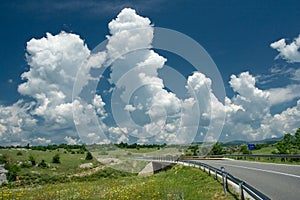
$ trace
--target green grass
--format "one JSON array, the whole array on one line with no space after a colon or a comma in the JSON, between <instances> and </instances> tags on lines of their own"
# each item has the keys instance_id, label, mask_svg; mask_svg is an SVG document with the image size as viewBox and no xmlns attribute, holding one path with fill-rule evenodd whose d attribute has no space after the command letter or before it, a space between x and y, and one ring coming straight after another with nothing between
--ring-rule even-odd
<instances>
[{"instance_id":1,"label":"green grass","mask_svg":"<svg viewBox=\"0 0 300 200\"><path fill-rule=\"evenodd\" d=\"M223 193L223 188L220 182L216 181L212 176L210 176L198 169L178 165L167 171L161 172L155 175L146 177L135 176L112 178L101 178L95 181L73 182L54 184L47 184L36 187L11 189L5 188L0 191L0 199L22 199L26 200L30 199L41 200L49 200L58 199L62 200L67 199L83 199L96 200L100 199L111 200L142 199L146 200L157 199L171 200L182 199L190 200L201 199L236 199L236 197L229 194L225 197Z\"/></svg>"},{"instance_id":2,"label":"green grass","mask_svg":"<svg viewBox=\"0 0 300 200\"><path fill-rule=\"evenodd\" d=\"M272 154L272 152L277 150L275 146L267 146L269 147L265 147L258 150L252 150L252 154Z\"/></svg>"},{"instance_id":3,"label":"green grass","mask_svg":"<svg viewBox=\"0 0 300 200\"><path fill-rule=\"evenodd\" d=\"M82 170L78 168L80 164L89 162L93 162L94 164L99 165L96 160L88 161L85 160L86 153L82 154L76 154L78 153L73 154L63 149L49 151L45 151L21 149L0 149L0 154L7 157L10 164L18 165L22 162L23 164L29 160L29 156L32 155L37 163L40 163L43 159L49 167L45 168L36 167L32 166L33 167L24 168L20 167L20 172L17 174L21 176L28 174L27 175L31 173L36 174L58 175L65 174L70 174L77 173ZM52 159L55 154L59 154L61 163L59 164L52 163ZM17 155L19 151L23 155Z\"/></svg>"}]
</instances>

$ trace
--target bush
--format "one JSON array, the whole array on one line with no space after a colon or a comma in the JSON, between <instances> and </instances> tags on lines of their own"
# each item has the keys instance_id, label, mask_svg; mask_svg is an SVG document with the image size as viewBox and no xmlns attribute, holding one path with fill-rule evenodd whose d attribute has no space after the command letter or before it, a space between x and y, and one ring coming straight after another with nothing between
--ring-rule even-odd
<instances>
[{"instance_id":1,"label":"bush","mask_svg":"<svg viewBox=\"0 0 300 200\"><path fill-rule=\"evenodd\" d=\"M21 151L18 151L17 154L17 156L22 156L23 155Z\"/></svg>"},{"instance_id":2,"label":"bush","mask_svg":"<svg viewBox=\"0 0 300 200\"><path fill-rule=\"evenodd\" d=\"M40 167L45 168L47 167L47 165L45 161L46 160L42 160L39 164Z\"/></svg>"},{"instance_id":3,"label":"bush","mask_svg":"<svg viewBox=\"0 0 300 200\"><path fill-rule=\"evenodd\" d=\"M88 151L85 159L86 160L92 160L93 158L92 154L89 152Z\"/></svg>"},{"instance_id":4,"label":"bush","mask_svg":"<svg viewBox=\"0 0 300 200\"><path fill-rule=\"evenodd\" d=\"M59 154L55 154L57 155L53 156L52 161L52 163L56 163L59 164L60 162L60 158Z\"/></svg>"},{"instance_id":5,"label":"bush","mask_svg":"<svg viewBox=\"0 0 300 200\"><path fill-rule=\"evenodd\" d=\"M35 158L31 155L29 156L29 160L34 167L36 164Z\"/></svg>"},{"instance_id":6,"label":"bush","mask_svg":"<svg viewBox=\"0 0 300 200\"><path fill-rule=\"evenodd\" d=\"M28 168L32 167L32 163L29 161L25 161L23 162L22 162L20 166L22 167L20 168Z\"/></svg>"},{"instance_id":7,"label":"bush","mask_svg":"<svg viewBox=\"0 0 300 200\"><path fill-rule=\"evenodd\" d=\"M20 170L18 166L14 165L6 164L5 166L5 170L6 169L8 170L7 179L9 181L15 181L17 176L17 172L21 171Z\"/></svg>"},{"instance_id":8,"label":"bush","mask_svg":"<svg viewBox=\"0 0 300 200\"><path fill-rule=\"evenodd\" d=\"M7 163L7 156L6 155L2 155L1 157L0 155L0 164L4 164Z\"/></svg>"}]
</instances>

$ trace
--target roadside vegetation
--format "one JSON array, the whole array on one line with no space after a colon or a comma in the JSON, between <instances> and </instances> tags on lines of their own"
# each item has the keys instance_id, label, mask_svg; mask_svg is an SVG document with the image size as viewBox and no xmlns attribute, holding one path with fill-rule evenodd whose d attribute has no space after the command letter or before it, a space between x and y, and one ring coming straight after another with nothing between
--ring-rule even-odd
<instances>
[{"instance_id":1,"label":"roadside vegetation","mask_svg":"<svg viewBox=\"0 0 300 200\"><path fill-rule=\"evenodd\" d=\"M145 177L137 176L137 173L130 173L123 170L119 171L99 162L99 158L109 162L116 166L115 162L123 162L123 160L132 157L143 155L159 156L161 152L167 155L196 156L207 153L210 156L225 156L237 154L241 156L231 158L270 162L300 164L299 158L272 158L272 156L264 158L247 157L242 155L255 154L266 154L270 155L282 154L299 155L300 151L300 127L295 134L285 134L280 140L274 141L255 143L253 151L249 149L247 143L215 143L210 152L205 152L209 149L200 144L194 144L187 146L165 145L167 144L153 145L146 145L121 143L116 145L92 145L87 147L83 145L69 145L63 144L59 145L11 147L0 147L0 164L4 164L4 168L9 171L6 175L8 180L8 184L3 184L0 188L0 200L9 199L233 199L235 196L230 196L224 197L222 193L222 185L218 183L206 174L196 169L179 166L176 166L169 171L161 172L153 176ZM141 161L142 165L136 164L137 167L142 169L147 162ZM116 157L116 159L109 160L110 157ZM128 165L129 168L133 165Z\"/></svg>"},{"instance_id":2,"label":"roadside vegetation","mask_svg":"<svg viewBox=\"0 0 300 200\"><path fill-rule=\"evenodd\" d=\"M239 144L232 143L226 144L228 143L216 143L213 148L209 155L213 156L218 155L226 155L230 158L237 159L249 160L265 162L283 163L294 164L300 164L300 158L273 158L272 156L260 157L246 157L250 154L257 155L263 154L264 155L283 155L281 154L290 155L300 155L300 127L294 134L286 133L280 140L276 141L270 141L262 143L263 142L257 143L251 143L256 147L252 150L249 150L247 143L240 142ZM234 154L242 155L246 156L232 157L227 155L236 155Z\"/></svg>"},{"instance_id":3,"label":"roadside vegetation","mask_svg":"<svg viewBox=\"0 0 300 200\"><path fill-rule=\"evenodd\" d=\"M24 147L2 147L0 150L0 163L5 164L5 168L9 171L7 175L8 183L0 186L0 200L13 199L32 199L36 200L59 199L142 199L235 199L236 197L230 194L224 197L222 184L200 170L189 167L176 166L169 170L150 176L143 177L136 174L117 170L106 166L98 162L92 153L83 146L55 145L32 147L28 145ZM149 152L164 148L164 145L154 146L147 146L136 145L136 147L129 146L123 147L135 151Z\"/></svg>"},{"instance_id":4,"label":"roadside vegetation","mask_svg":"<svg viewBox=\"0 0 300 200\"><path fill-rule=\"evenodd\" d=\"M2 187L0 191L0 199L33 199L37 200L68 199L96 199L110 200L147 199L199 199L235 199L238 197L230 194L224 196L222 184L214 179L213 176L209 176L201 170L178 165L167 171L163 171L152 176L143 177L134 175L115 174L116 172L105 177L90 178L91 176L86 180L69 181L62 183L53 183L30 187L22 187L14 188Z\"/></svg>"}]
</instances>

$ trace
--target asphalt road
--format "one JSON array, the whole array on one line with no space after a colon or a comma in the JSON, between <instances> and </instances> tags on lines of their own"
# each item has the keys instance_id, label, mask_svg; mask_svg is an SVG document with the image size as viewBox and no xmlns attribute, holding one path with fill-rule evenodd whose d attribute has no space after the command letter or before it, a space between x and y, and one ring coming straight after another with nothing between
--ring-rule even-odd
<instances>
[{"instance_id":1,"label":"asphalt road","mask_svg":"<svg viewBox=\"0 0 300 200\"><path fill-rule=\"evenodd\" d=\"M263 193L272 199L277 200L300 200L300 165L293 165L275 164L256 162L241 161L229 160L202 160L198 162L200 162L208 164L212 166L220 169L221 166L223 166L227 172L249 184Z\"/></svg>"}]
</instances>

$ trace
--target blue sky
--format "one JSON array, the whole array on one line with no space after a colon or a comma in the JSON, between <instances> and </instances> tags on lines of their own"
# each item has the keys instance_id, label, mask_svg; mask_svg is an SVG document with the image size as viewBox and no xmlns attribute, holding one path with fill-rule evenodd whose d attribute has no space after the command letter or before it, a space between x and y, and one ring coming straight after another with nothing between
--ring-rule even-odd
<instances>
[{"instance_id":1,"label":"blue sky","mask_svg":"<svg viewBox=\"0 0 300 200\"><path fill-rule=\"evenodd\" d=\"M295 0L281 1L182 1L167 1L163 0L145 1L86 1L72 0L63 2L59 1L46 1L27 0L23 1L1 1L0 6L1 27L0 38L1 42L0 51L1 58L0 63L0 103L1 107L0 120L1 144L16 144L30 142L34 144L45 144L55 142L79 142L74 125L66 124L60 128L50 116L45 116L38 112L37 108L42 107L42 101L36 96L24 89L20 92L19 85L28 80L21 80L21 74L33 68L26 59L25 54L28 49L27 42L34 38L39 39L45 37L47 32L56 35L63 31L76 34L81 38L90 50L104 40L109 33L108 23L116 17L125 6L136 10L137 15L149 18L154 26L172 29L188 35L204 47L216 64L222 76L227 96L231 101L227 109L240 109L241 113L237 111L229 111L227 124L232 124L225 127L219 139L224 140L245 139L249 140L280 136L286 132L292 132L300 126L298 104L300 90L299 83L300 78L299 63L299 45L295 41L296 49L293 53L281 43L273 44L284 38L286 44L291 44L300 33L299 19L300 15L299 2ZM119 138L125 138L126 132L119 127L109 127L102 128ZM171 55L166 64L172 64L184 74L193 74L186 68L179 68L185 63L172 59ZM248 84L252 84L253 78L256 82L250 88L254 96L246 96L250 92L245 90ZM265 105L269 109L256 114L256 109L263 109ZM17 109L21 109L24 115L15 116L13 112L22 113ZM292 119L288 119L289 113L293 113ZM255 94L264 99L257 100ZM198 136L205 133L198 130ZM24 124L28 116L30 122ZM11 121L7 120L8 116L12 116ZM108 116L104 121L111 121ZM24 121L13 125L18 120ZM282 124L277 127L271 124ZM105 95L102 90L103 100ZM58 107L61 103L54 104ZM58 131L63 133L57 135ZM63 104L72 102L68 101Z\"/></svg>"}]
</instances>

